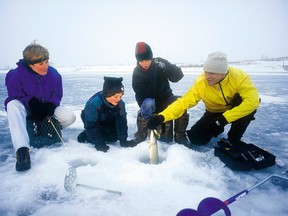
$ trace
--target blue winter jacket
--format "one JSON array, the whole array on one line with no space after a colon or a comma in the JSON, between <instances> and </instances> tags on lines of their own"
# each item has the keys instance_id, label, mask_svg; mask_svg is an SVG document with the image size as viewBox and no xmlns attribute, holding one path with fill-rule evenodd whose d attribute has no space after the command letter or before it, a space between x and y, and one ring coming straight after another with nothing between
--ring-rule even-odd
<instances>
[{"instance_id":1,"label":"blue winter jacket","mask_svg":"<svg viewBox=\"0 0 288 216\"><path fill-rule=\"evenodd\" d=\"M127 139L127 132L128 128L127 123L127 114L125 108L125 104L123 100L120 101L117 106L114 106L107 101L104 96L102 90L94 95L87 101L84 109L81 114L81 117L83 121L85 129L90 141L95 144L103 144L107 141L114 142L118 140L121 142L125 142Z\"/></svg>"},{"instance_id":2,"label":"blue winter jacket","mask_svg":"<svg viewBox=\"0 0 288 216\"><path fill-rule=\"evenodd\" d=\"M22 59L17 63L18 67L9 71L6 75L5 82L8 92L8 96L4 103L6 109L7 105L11 100L16 99L20 101L29 109L28 101L33 97L35 97L44 103L51 102L58 106L60 105L60 102L63 96L62 80L61 76L56 69L50 66L48 68L47 75L41 75L35 72L27 65L23 59Z\"/></svg>"}]
</instances>

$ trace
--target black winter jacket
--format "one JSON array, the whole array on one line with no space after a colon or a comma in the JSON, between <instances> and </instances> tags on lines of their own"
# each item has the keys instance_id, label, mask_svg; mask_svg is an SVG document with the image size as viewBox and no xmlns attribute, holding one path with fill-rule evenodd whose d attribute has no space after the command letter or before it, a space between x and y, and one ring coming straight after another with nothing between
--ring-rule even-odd
<instances>
[{"instance_id":1,"label":"black winter jacket","mask_svg":"<svg viewBox=\"0 0 288 216\"><path fill-rule=\"evenodd\" d=\"M151 98L155 99L156 107L156 111L162 111L158 109L163 106L169 99L173 95L172 90L170 87L169 81L173 82L177 82L183 78L183 73L180 67L178 67L174 64L172 64L166 60L158 57L153 59L151 64L148 70L145 72L138 62L133 72L132 79L132 86L135 93L135 97L137 102L140 108L145 98ZM164 68L159 65L159 62L163 62L166 66Z\"/></svg>"}]
</instances>

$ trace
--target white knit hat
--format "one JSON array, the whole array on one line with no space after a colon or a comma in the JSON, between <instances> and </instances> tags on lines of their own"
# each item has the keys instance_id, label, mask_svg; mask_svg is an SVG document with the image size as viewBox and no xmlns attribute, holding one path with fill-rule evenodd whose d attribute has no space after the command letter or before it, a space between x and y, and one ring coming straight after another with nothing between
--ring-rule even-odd
<instances>
[{"instance_id":1,"label":"white knit hat","mask_svg":"<svg viewBox=\"0 0 288 216\"><path fill-rule=\"evenodd\" d=\"M216 52L209 54L208 57L203 66L203 70L207 72L217 73L222 74L226 74L228 70L228 67L227 58L226 54L219 52Z\"/></svg>"}]
</instances>

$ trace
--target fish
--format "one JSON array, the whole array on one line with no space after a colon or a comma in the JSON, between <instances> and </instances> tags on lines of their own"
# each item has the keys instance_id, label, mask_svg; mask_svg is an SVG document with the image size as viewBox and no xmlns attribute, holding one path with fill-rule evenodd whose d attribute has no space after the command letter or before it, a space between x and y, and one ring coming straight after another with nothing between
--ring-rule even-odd
<instances>
[{"instance_id":1,"label":"fish","mask_svg":"<svg viewBox=\"0 0 288 216\"><path fill-rule=\"evenodd\" d=\"M151 130L150 132L149 149L149 163L152 164L158 164L159 162L158 151L158 147L157 143L156 134L158 137L158 134L156 130Z\"/></svg>"}]
</instances>

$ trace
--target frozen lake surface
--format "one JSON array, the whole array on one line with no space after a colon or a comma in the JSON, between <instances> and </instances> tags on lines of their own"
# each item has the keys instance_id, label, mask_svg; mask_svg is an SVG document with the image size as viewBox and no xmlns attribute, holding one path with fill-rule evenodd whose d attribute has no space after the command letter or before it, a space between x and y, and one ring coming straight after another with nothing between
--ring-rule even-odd
<instances>
[{"instance_id":1,"label":"frozen lake surface","mask_svg":"<svg viewBox=\"0 0 288 216\"><path fill-rule=\"evenodd\" d=\"M97 152L91 144L81 144L76 141L77 135L84 129L80 117L80 113L86 101L95 93L102 89L103 81L103 76L122 76L125 89L124 99L128 115L129 138L133 138L133 134L136 130L136 115L138 110L131 84L132 68L117 69L104 67L75 69L69 68L58 69L62 75L64 88L63 104L77 114L76 122L70 127L62 131L65 143L41 149L31 148L31 155L32 167L29 171L21 173L15 171L16 158L11 142L6 113L4 109L3 102L6 97L6 89L4 85L5 72L0 73L1 80L0 89L1 98L0 113L1 140L0 149L0 215L61 215L138 216L175 216L182 208L191 208L196 209L200 201L207 197L214 197L225 200L246 188L252 186L272 174L282 174L287 170L288 156L288 84L288 74L278 65L272 66L265 62L259 65L237 65L250 74L253 81L259 91L262 102L255 116L256 120L251 123L243 137L243 141L254 144L269 151L286 164L282 167L277 165L262 170L246 172L229 170L215 155L213 148L220 137L203 146L198 146L191 150L177 144L169 144L158 142L159 148L160 164L156 165L148 164L148 145L146 141L133 148L120 148L119 142L111 146L107 153ZM255 216L288 215L287 204L287 186L270 181L229 206L233 216L251 215ZM123 192L121 196L98 190L77 187L75 192L69 193L63 187L64 177L70 166L77 167L79 183ZM187 91L200 71L199 69L184 69L185 77L179 83L170 85L175 95L182 95ZM189 110L190 117L189 128L202 116L204 107L202 103ZM230 127L226 127L226 133Z\"/></svg>"}]
</instances>

